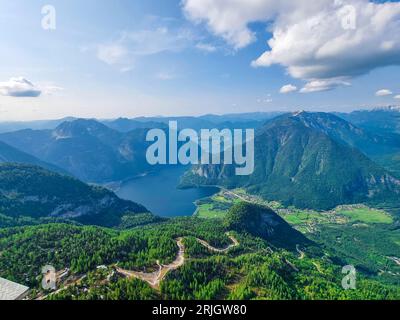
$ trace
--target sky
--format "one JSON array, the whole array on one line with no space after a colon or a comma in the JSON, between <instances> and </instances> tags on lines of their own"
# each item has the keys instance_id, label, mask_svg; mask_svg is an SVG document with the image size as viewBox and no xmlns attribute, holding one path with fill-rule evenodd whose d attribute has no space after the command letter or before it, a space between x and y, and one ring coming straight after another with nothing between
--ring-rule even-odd
<instances>
[{"instance_id":1,"label":"sky","mask_svg":"<svg viewBox=\"0 0 400 320\"><path fill-rule=\"evenodd\" d=\"M50 119L72 116L90 118L114 118L121 117L220 114L230 113L309 110L320 111L345 111L400 104L400 1L340 0L280 0L116 0L112 1L100 0L0 0L0 121Z\"/></svg>"}]
</instances>

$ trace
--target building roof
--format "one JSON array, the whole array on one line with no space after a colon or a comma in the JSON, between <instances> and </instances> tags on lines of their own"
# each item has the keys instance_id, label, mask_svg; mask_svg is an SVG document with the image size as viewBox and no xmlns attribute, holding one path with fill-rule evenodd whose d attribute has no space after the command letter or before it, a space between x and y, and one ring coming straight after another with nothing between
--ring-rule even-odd
<instances>
[{"instance_id":1,"label":"building roof","mask_svg":"<svg viewBox=\"0 0 400 320\"><path fill-rule=\"evenodd\" d=\"M16 300L24 296L29 290L29 288L27 287L13 282L2 278L0 278L0 300Z\"/></svg>"}]
</instances>

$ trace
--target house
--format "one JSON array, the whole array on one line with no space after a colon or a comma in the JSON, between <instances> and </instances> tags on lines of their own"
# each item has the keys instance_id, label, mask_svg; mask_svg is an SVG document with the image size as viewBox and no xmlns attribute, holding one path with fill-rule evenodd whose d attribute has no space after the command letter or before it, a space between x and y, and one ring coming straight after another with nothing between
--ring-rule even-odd
<instances>
[{"instance_id":1,"label":"house","mask_svg":"<svg viewBox=\"0 0 400 320\"><path fill-rule=\"evenodd\" d=\"M29 288L23 285L1 278L0 279L0 300L23 300L27 296L29 292Z\"/></svg>"}]
</instances>

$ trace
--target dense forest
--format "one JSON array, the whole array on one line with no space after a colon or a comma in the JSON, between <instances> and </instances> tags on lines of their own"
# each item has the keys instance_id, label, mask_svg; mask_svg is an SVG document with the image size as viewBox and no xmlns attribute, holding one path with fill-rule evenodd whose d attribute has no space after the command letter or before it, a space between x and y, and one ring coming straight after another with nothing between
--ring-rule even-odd
<instances>
[{"instance_id":1,"label":"dense forest","mask_svg":"<svg viewBox=\"0 0 400 320\"><path fill-rule=\"evenodd\" d=\"M54 224L9 228L0 230L0 276L28 285L33 288L32 295L40 295L41 267L47 264L53 265L57 270L70 269L71 276L82 279L45 298L50 299L93 299L97 300L138 299L321 299L400 299L400 287L376 281L361 272L358 277L356 290L344 290L341 285L343 264L322 252L317 244L310 241L301 245L306 256L299 256L297 249L280 247L278 242L273 242L273 236L265 237L251 224L241 219L250 213L260 213L261 207L240 202L231 208L221 223L193 217L172 219L138 228L121 230L71 224ZM138 279L128 279L115 272L115 267L144 272L153 272L157 270L157 263L170 264L176 257L178 249L176 243L178 237L184 237L185 253L185 265L168 273L158 289ZM232 241L225 235L229 230L241 244L224 253L211 252L196 239L202 239L219 248L227 247Z\"/></svg>"},{"instance_id":2,"label":"dense forest","mask_svg":"<svg viewBox=\"0 0 400 320\"><path fill-rule=\"evenodd\" d=\"M134 226L154 221L159 219L148 212L146 208L133 202L120 199L108 189L98 186L89 185L69 176L50 171L40 167L31 165L10 163L0 163L0 227L6 227L30 224L40 224L47 221L72 220L89 225L98 225L108 227L119 227Z\"/></svg>"}]
</instances>

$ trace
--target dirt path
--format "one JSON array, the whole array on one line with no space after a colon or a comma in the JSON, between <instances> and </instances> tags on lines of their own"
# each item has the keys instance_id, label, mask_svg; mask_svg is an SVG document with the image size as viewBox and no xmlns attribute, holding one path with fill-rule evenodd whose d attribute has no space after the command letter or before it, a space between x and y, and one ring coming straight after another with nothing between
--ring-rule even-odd
<instances>
[{"instance_id":1,"label":"dirt path","mask_svg":"<svg viewBox=\"0 0 400 320\"><path fill-rule=\"evenodd\" d=\"M223 249L215 248L205 241L197 238L196 240L205 247L211 251L218 253L225 253L231 249L235 247L239 246L239 242L232 236L228 234L227 235L233 243L229 245L229 246Z\"/></svg>"},{"instance_id":2,"label":"dirt path","mask_svg":"<svg viewBox=\"0 0 400 320\"><path fill-rule=\"evenodd\" d=\"M183 243L183 238L177 238L177 245L179 249L176 260L170 264L166 265L161 265L157 260L157 264L160 270L150 273L139 272L127 270L117 267L114 269L121 275L130 278L136 278L146 282L154 289L159 290L161 283L169 272L177 269L184 265L185 261L185 247ZM231 248L239 246L239 242L231 235L227 234L233 243L227 247L223 249L215 248L205 241L200 239L196 240L205 247L214 252L221 253L225 253L231 249Z\"/></svg>"},{"instance_id":3,"label":"dirt path","mask_svg":"<svg viewBox=\"0 0 400 320\"><path fill-rule=\"evenodd\" d=\"M222 191L227 193L228 194L229 194L245 202L252 203L249 199L247 199L244 197L230 190L228 190L224 188L221 187Z\"/></svg>"},{"instance_id":4,"label":"dirt path","mask_svg":"<svg viewBox=\"0 0 400 320\"><path fill-rule=\"evenodd\" d=\"M396 264L400 266L400 258L396 257L386 257L389 259L396 263Z\"/></svg>"},{"instance_id":5,"label":"dirt path","mask_svg":"<svg viewBox=\"0 0 400 320\"><path fill-rule=\"evenodd\" d=\"M318 263L314 262L313 262L313 264L316 268L319 273L324 274L323 270L322 270L320 265Z\"/></svg>"},{"instance_id":6,"label":"dirt path","mask_svg":"<svg viewBox=\"0 0 400 320\"><path fill-rule=\"evenodd\" d=\"M50 296L57 294L64 291L70 287L78 284L82 282L87 276L85 275L82 276L64 285L62 288L58 289L57 290L46 295L37 297L35 300L45 300Z\"/></svg>"},{"instance_id":7,"label":"dirt path","mask_svg":"<svg viewBox=\"0 0 400 320\"><path fill-rule=\"evenodd\" d=\"M163 280L169 271L176 270L184 264L185 260L184 253L185 255L185 248L183 242L183 238L179 238L177 241L177 245L179 249L176 260L170 264L166 265L161 265L158 260L157 263L159 270L152 273L148 273L125 270L116 266L116 271L120 274L126 277L131 278L137 278L146 282L153 288L158 289L162 280Z\"/></svg>"},{"instance_id":8,"label":"dirt path","mask_svg":"<svg viewBox=\"0 0 400 320\"><path fill-rule=\"evenodd\" d=\"M296 245L296 249L299 254L300 254L299 259L299 260L303 260L305 257L305 253L300 249L299 245Z\"/></svg>"}]
</instances>

